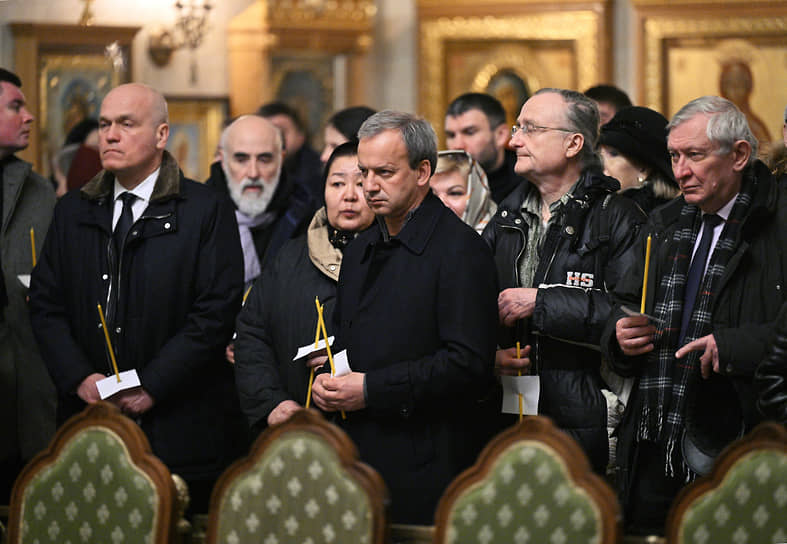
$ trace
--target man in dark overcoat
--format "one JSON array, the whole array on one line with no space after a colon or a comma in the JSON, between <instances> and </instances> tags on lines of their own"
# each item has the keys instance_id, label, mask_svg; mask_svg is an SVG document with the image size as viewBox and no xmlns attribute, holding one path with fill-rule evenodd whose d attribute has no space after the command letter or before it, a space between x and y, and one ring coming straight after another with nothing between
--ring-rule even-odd
<instances>
[{"instance_id":1,"label":"man in dark overcoat","mask_svg":"<svg viewBox=\"0 0 787 544\"><path fill-rule=\"evenodd\" d=\"M0 261L0 396L0 503L8 503L12 485L23 464L46 446L55 431L55 390L38 350L30 324L26 299L27 287L21 280L29 276L34 264L33 252L39 253L56 201L52 184L32 170L32 165L15 155L28 146L34 118L27 108L21 80L14 74L0 67Z\"/></svg>"},{"instance_id":2,"label":"man in dark overcoat","mask_svg":"<svg viewBox=\"0 0 787 544\"><path fill-rule=\"evenodd\" d=\"M497 281L491 253L473 229L463 223L430 191L428 183L436 164L436 136L428 122L405 113L385 111L368 118L359 131L358 157L366 200L377 216L377 223L359 235L345 250L340 276L334 322L338 327L338 344L348 350L351 373L337 378L324 373L316 378L312 395L317 406L326 411L344 410L347 419L336 418L359 447L361 458L381 473L392 495L391 516L394 522L432 524L436 504L448 483L474 460L486 440L484 415L489 403L483 402L493 383Z\"/></svg>"},{"instance_id":3,"label":"man in dark overcoat","mask_svg":"<svg viewBox=\"0 0 787 544\"><path fill-rule=\"evenodd\" d=\"M648 235L652 237L644 315L627 315L622 311L613 312L606 325L601 346L612 367L620 374L637 378L622 424L618 449L620 495L628 532L642 534L663 533L666 514L677 493L687 483L708 470L722 448L758 423L762 417L756 410L756 389L752 382L756 366L765 356L777 315L787 296L787 195L757 156L757 142L742 112L730 101L713 95L694 99L677 112L667 127L672 168L683 195L652 212L640 240L638 265L616 288L615 294L630 307L639 308Z\"/></svg>"},{"instance_id":4,"label":"man in dark overcoat","mask_svg":"<svg viewBox=\"0 0 787 544\"><path fill-rule=\"evenodd\" d=\"M34 271L30 290L32 322L42 353L59 393L58 417L61 421L99 399L96 382L114 373L96 304L102 304L120 372L135 369L142 385L108 397L141 426L150 441L154 454L189 483L196 512L206 509L212 483L238 452L238 429L242 426L230 364L223 360L223 351L232 333L234 316L239 312L243 283L243 264L237 226L231 205L213 190L185 178L165 147L169 131L166 102L158 92L142 84L126 84L112 90L101 104L99 150L104 170L78 191L70 192L58 203L38 266Z\"/></svg>"}]
</instances>

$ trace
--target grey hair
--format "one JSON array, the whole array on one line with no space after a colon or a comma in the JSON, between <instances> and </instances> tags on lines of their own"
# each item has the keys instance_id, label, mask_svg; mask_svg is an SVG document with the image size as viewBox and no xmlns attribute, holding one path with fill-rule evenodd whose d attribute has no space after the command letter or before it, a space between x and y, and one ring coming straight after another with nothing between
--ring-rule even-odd
<instances>
[{"instance_id":1,"label":"grey hair","mask_svg":"<svg viewBox=\"0 0 787 544\"><path fill-rule=\"evenodd\" d=\"M602 169L601 159L596 150L599 134L600 117L597 105L594 101L583 94L572 90L553 88L541 88L534 95L549 93L559 94L567 104L566 117L570 129L582 135L584 139L584 144L578 156L582 169Z\"/></svg>"},{"instance_id":2,"label":"grey hair","mask_svg":"<svg viewBox=\"0 0 787 544\"><path fill-rule=\"evenodd\" d=\"M361 126L358 132L359 140L373 137L387 130L396 130L400 132L407 151L410 169L415 170L423 160L428 160L430 165L430 176L435 172L437 160L437 138L434 130L430 123L424 119L408 113L391 110L383 110L369 117Z\"/></svg>"},{"instance_id":3,"label":"grey hair","mask_svg":"<svg viewBox=\"0 0 787 544\"><path fill-rule=\"evenodd\" d=\"M731 152L733 146L736 141L745 140L750 144L752 150L747 164L752 164L757 157L758 143L749 126L745 116L734 103L722 97L709 95L694 99L682 107L673 117L666 128L668 132L700 114L708 116L706 131L707 139L718 146L717 154L725 155Z\"/></svg>"}]
</instances>

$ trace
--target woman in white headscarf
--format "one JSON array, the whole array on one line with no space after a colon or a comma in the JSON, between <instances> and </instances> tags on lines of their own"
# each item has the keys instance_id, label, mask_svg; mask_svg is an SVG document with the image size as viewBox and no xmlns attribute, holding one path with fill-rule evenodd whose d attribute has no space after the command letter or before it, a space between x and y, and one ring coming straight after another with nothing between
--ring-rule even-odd
<instances>
[{"instance_id":1,"label":"woman in white headscarf","mask_svg":"<svg viewBox=\"0 0 787 544\"><path fill-rule=\"evenodd\" d=\"M430 181L430 186L435 195L439 197L445 205L455 212L465 223L472 227L480 234L490 219L495 214L497 207L491 197L485 172L481 166L466 152L461 150L439 151L436 170Z\"/></svg>"}]
</instances>

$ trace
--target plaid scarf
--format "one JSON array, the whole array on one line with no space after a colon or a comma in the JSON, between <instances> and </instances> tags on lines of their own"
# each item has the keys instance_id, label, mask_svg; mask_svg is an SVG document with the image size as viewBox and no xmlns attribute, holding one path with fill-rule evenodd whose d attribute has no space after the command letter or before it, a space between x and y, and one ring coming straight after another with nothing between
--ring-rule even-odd
<instances>
[{"instance_id":1,"label":"plaid scarf","mask_svg":"<svg viewBox=\"0 0 787 544\"><path fill-rule=\"evenodd\" d=\"M687 400L691 396L693 388L701 379L699 359L703 352L693 351L680 360L675 359L679 339L683 309L684 290L694 245L702 221L700 211L696 206L684 204L671 242L670 259L672 263L671 271L663 276L657 290L654 315L662 320L657 326L654 349L649 355L640 380L640 389L644 397L643 412L640 419L638 438L666 444L666 457L665 474L675 475L673 461L677 443L684 429ZM712 307L721 279L738 244L742 224L750 209L754 186L745 179L742 187L714 249L702 282L687 329L685 342L688 343L712 332ZM693 476L679 456L684 472L690 480Z\"/></svg>"}]
</instances>

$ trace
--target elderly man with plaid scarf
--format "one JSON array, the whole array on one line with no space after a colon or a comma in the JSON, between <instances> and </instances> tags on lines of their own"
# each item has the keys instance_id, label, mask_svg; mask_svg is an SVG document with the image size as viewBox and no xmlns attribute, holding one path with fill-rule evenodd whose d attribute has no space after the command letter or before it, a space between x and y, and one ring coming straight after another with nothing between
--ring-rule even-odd
<instances>
[{"instance_id":1,"label":"elderly man with plaid scarf","mask_svg":"<svg viewBox=\"0 0 787 544\"><path fill-rule=\"evenodd\" d=\"M668 147L682 196L653 211L642 235L639 274L634 273L615 289L621 307L609 319L602 342L603 353L616 373L637 378L620 431L618 447L619 485L627 532L635 534L663 534L665 517L672 501L681 487L705 471L721 448L758 422L752 378L756 365L764 356L781 305L787 297L787 196L762 162L756 160L757 143L743 114L730 101L711 95L694 100L682 108L668 125ZM639 310L648 235L652 240L644 315L630 311Z\"/></svg>"}]
</instances>

